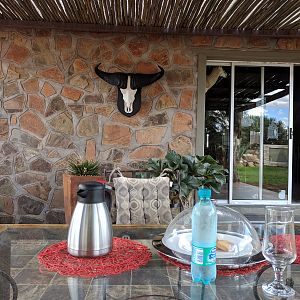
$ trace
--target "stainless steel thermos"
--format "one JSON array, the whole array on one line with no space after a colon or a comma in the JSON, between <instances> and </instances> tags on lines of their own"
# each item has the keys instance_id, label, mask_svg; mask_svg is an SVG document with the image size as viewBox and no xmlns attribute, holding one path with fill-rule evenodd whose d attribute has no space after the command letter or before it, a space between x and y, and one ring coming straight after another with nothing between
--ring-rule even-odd
<instances>
[{"instance_id":1,"label":"stainless steel thermos","mask_svg":"<svg viewBox=\"0 0 300 300\"><path fill-rule=\"evenodd\" d=\"M70 224L68 236L68 251L72 256L87 257L93 257L105 255L112 250L112 240L113 234L112 229L112 225L109 208L110 208L111 196L109 187L102 183L90 181L92 182L87 182L79 184L79 189L77 193L78 199Z\"/></svg>"}]
</instances>

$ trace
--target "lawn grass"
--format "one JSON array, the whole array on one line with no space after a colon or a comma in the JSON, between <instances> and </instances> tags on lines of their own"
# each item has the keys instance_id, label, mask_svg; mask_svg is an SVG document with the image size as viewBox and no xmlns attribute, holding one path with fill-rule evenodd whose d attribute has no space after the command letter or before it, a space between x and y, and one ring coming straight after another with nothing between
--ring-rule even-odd
<instances>
[{"instance_id":1,"label":"lawn grass","mask_svg":"<svg viewBox=\"0 0 300 300\"><path fill-rule=\"evenodd\" d=\"M277 191L281 189L287 189L288 179L288 167L283 167L265 166L263 174L263 187L272 190ZM259 166L253 167L238 166L237 168L238 174L240 181L249 184L253 185L258 186L259 182Z\"/></svg>"}]
</instances>

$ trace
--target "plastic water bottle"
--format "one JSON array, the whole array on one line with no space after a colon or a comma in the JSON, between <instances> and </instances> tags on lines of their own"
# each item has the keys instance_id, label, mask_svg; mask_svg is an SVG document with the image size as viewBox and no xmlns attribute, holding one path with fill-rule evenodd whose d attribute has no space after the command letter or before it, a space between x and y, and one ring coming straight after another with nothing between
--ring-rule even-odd
<instances>
[{"instance_id":1,"label":"plastic water bottle","mask_svg":"<svg viewBox=\"0 0 300 300\"><path fill-rule=\"evenodd\" d=\"M198 191L199 201L194 207L192 213L192 247L191 270L193 282L201 282L205 284L208 284L216 279L216 251L217 229L217 214L216 209L211 200L211 190L206 188L200 188Z\"/></svg>"},{"instance_id":2,"label":"plastic water bottle","mask_svg":"<svg viewBox=\"0 0 300 300\"><path fill-rule=\"evenodd\" d=\"M215 284L205 285L198 283L192 283L190 287L190 300L197 300L201 299L206 300L217 300L216 291L216 286Z\"/></svg>"}]
</instances>

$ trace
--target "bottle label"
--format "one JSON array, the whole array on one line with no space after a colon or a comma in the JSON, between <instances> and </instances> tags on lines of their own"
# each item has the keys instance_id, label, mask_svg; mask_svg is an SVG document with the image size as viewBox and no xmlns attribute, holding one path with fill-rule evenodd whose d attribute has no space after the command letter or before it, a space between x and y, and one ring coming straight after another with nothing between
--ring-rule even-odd
<instances>
[{"instance_id":1,"label":"bottle label","mask_svg":"<svg viewBox=\"0 0 300 300\"><path fill-rule=\"evenodd\" d=\"M194 245L192 245L192 262L195 264L202 266L208 266L215 265L216 263L216 247L198 247Z\"/></svg>"}]
</instances>

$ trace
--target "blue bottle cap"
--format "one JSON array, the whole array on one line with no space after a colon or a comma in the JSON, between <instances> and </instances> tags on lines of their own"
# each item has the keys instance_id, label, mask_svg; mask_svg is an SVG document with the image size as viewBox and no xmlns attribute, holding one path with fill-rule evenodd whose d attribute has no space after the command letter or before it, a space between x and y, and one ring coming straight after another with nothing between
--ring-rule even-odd
<instances>
[{"instance_id":1,"label":"blue bottle cap","mask_svg":"<svg viewBox=\"0 0 300 300\"><path fill-rule=\"evenodd\" d=\"M203 187L202 187L198 189L198 194L199 198L203 198L201 199L205 198L207 199L211 198L211 189Z\"/></svg>"}]
</instances>

